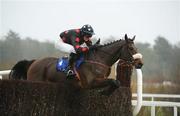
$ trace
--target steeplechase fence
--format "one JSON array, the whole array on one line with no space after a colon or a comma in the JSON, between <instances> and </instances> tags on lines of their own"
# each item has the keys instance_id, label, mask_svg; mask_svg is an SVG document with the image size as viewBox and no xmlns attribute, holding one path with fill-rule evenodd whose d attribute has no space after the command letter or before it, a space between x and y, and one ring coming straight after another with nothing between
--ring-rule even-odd
<instances>
[{"instance_id":1,"label":"steeplechase fence","mask_svg":"<svg viewBox=\"0 0 180 116\"><path fill-rule=\"evenodd\" d=\"M0 115L5 116L132 116L131 96L131 92L130 88L122 87L118 88L110 97L99 94L99 90L87 90L77 89L67 82L68 83L60 83L54 84L56 83L35 82L18 80L0 80Z\"/></svg>"},{"instance_id":2,"label":"steeplechase fence","mask_svg":"<svg viewBox=\"0 0 180 116\"><path fill-rule=\"evenodd\" d=\"M119 88L112 96L108 97L99 95L98 91L94 90L88 91L74 91L68 88L63 85L59 86L58 84L36 82L36 83L24 81L18 81L0 80L0 114L7 116L16 115L21 116L25 115L38 116L42 114L44 116L54 116L58 115L73 116L75 115L80 116L89 116L93 115L94 116L99 115L106 116L117 116L115 115L122 116L132 116L132 108L133 110L133 115L137 115L141 108L142 107L151 107L151 116L155 116L156 107L173 107L173 116L179 116L180 102L164 101L158 101L154 99L159 98L180 99L180 95L166 94L151 94L145 93L141 94L142 90L142 83L138 82L143 80L136 81L139 86L140 94L133 93L132 96L133 100L131 102L131 92L129 88ZM1 80L3 75L8 75L11 70L6 70L4 71L0 71L0 78ZM151 101L143 100L146 98L151 98ZM60 94L64 92L67 94Z\"/></svg>"}]
</instances>

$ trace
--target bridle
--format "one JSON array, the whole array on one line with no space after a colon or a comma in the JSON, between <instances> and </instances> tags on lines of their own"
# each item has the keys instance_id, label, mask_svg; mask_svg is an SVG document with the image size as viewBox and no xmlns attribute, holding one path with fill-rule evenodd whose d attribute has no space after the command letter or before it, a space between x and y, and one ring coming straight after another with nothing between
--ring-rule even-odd
<instances>
[{"instance_id":1,"label":"bridle","mask_svg":"<svg viewBox=\"0 0 180 116\"><path fill-rule=\"evenodd\" d=\"M129 44L129 42L126 42L125 45L125 47L128 47L126 48L128 52L127 53L129 58L127 59L119 59L122 60L128 64L134 64L135 60L133 57L134 54L130 51L130 47L128 46ZM122 47L123 47L123 46L122 45ZM121 49L122 49L122 48L121 47Z\"/></svg>"}]
</instances>

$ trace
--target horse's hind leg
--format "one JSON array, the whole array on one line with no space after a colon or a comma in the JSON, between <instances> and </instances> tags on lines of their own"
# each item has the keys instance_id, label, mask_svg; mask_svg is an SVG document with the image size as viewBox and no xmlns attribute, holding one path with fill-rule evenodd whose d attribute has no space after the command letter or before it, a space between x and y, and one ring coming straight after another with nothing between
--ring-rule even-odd
<instances>
[{"instance_id":1,"label":"horse's hind leg","mask_svg":"<svg viewBox=\"0 0 180 116\"><path fill-rule=\"evenodd\" d=\"M44 79L45 65L47 64L39 61L35 61L30 67L27 73L27 80L34 81L45 81Z\"/></svg>"}]
</instances>

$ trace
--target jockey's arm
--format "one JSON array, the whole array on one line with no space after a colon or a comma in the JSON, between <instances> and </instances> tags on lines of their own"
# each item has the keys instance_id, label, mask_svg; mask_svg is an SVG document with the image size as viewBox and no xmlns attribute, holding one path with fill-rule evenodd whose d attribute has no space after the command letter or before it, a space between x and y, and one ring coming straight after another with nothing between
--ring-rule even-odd
<instances>
[{"instance_id":1,"label":"jockey's arm","mask_svg":"<svg viewBox=\"0 0 180 116\"><path fill-rule=\"evenodd\" d=\"M62 32L61 32L59 36L61 38L62 38L66 35L65 34L66 31Z\"/></svg>"},{"instance_id":2,"label":"jockey's arm","mask_svg":"<svg viewBox=\"0 0 180 116\"><path fill-rule=\"evenodd\" d=\"M65 37L65 32L62 32L62 34L61 32L59 36L61 40L62 39L64 42L67 41Z\"/></svg>"},{"instance_id":3,"label":"jockey's arm","mask_svg":"<svg viewBox=\"0 0 180 116\"><path fill-rule=\"evenodd\" d=\"M72 46L73 45L75 50L77 53L86 52L89 50L87 47L81 47L79 43L80 39L77 37L71 37L72 42Z\"/></svg>"}]
</instances>

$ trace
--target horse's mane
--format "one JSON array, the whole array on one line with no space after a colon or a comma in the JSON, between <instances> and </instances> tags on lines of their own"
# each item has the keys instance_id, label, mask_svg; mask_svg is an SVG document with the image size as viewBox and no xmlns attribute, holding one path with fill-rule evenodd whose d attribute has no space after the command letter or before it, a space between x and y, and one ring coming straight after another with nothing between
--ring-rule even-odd
<instances>
[{"instance_id":1,"label":"horse's mane","mask_svg":"<svg viewBox=\"0 0 180 116\"><path fill-rule=\"evenodd\" d=\"M118 39L120 40L115 40L104 44L98 47L104 47L118 42L122 41L122 39Z\"/></svg>"}]
</instances>

